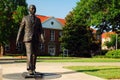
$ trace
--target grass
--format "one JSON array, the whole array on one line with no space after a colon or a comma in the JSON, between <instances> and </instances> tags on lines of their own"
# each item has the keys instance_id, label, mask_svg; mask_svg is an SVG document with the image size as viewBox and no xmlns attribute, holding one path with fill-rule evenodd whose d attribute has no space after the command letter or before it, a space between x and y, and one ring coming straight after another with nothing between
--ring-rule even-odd
<instances>
[{"instance_id":1,"label":"grass","mask_svg":"<svg viewBox=\"0 0 120 80\"><path fill-rule=\"evenodd\" d=\"M108 58L82 58L68 57L63 57L65 58L57 57L50 57L52 58L48 57L47 58L43 57L39 57L37 61L44 62L120 62L120 59Z\"/></svg>"},{"instance_id":2,"label":"grass","mask_svg":"<svg viewBox=\"0 0 120 80\"><path fill-rule=\"evenodd\" d=\"M43 57L39 56L38 55L37 61L40 62L120 62L120 58L115 58L117 59L113 58L87 58L73 57L54 57L50 56L46 57L41 56ZM16 57L21 59L18 60L23 62L26 61L25 56L18 56L20 57L16 56L5 56L3 57L7 57L11 58L9 57L13 58L17 58Z\"/></svg>"},{"instance_id":3,"label":"grass","mask_svg":"<svg viewBox=\"0 0 120 80\"><path fill-rule=\"evenodd\" d=\"M69 66L71 67L66 67L66 68L74 70L78 72L82 72L87 73L87 74L96 76L107 79L120 79L120 67L118 66Z\"/></svg>"}]
</instances>

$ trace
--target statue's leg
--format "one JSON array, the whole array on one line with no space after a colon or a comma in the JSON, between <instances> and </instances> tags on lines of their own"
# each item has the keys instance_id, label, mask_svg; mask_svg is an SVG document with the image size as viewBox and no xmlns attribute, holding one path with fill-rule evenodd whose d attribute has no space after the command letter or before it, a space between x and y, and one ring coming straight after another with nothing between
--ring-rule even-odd
<instances>
[{"instance_id":1,"label":"statue's leg","mask_svg":"<svg viewBox=\"0 0 120 80\"><path fill-rule=\"evenodd\" d=\"M30 42L26 42L25 45L26 49L27 61L27 69L29 72L30 73L31 73L32 67L32 44Z\"/></svg>"},{"instance_id":2,"label":"statue's leg","mask_svg":"<svg viewBox=\"0 0 120 80\"><path fill-rule=\"evenodd\" d=\"M33 72L35 72L36 66L36 62L38 50L38 42L37 44L35 40L32 44L33 53L32 54L32 66Z\"/></svg>"},{"instance_id":3,"label":"statue's leg","mask_svg":"<svg viewBox=\"0 0 120 80\"><path fill-rule=\"evenodd\" d=\"M36 60L37 56L34 54L32 54L32 69L33 73L35 73L36 65Z\"/></svg>"}]
</instances>

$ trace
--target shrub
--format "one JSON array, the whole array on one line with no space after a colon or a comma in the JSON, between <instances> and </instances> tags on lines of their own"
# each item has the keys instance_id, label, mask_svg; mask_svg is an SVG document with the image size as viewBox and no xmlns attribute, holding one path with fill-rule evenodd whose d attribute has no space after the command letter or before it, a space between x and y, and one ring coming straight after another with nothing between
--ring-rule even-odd
<instances>
[{"instance_id":1,"label":"shrub","mask_svg":"<svg viewBox=\"0 0 120 80\"><path fill-rule=\"evenodd\" d=\"M120 48L119 50L115 50L109 51L106 53L106 57L111 58L120 58Z\"/></svg>"}]
</instances>

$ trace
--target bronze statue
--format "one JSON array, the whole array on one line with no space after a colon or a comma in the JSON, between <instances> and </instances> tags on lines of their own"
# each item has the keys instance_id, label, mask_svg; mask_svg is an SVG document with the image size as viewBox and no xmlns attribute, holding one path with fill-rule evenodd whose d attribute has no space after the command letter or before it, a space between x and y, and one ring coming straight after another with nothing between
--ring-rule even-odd
<instances>
[{"instance_id":1,"label":"bronze statue","mask_svg":"<svg viewBox=\"0 0 120 80\"><path fill-rule=\"evenodd\" d=\"M35 16L36 9L35 5L30 5L29 8L29 12L30 14L24 17L23 17L18 33L16 41L16 45L17 44L21 41L21 38L24 44L25 44L27 59L27 68L28 72L30 75L34 75L36 73L35 68L36 70L36 60L38 52L39 43L41 42L44 43L44 40L43 31L40 19Z\"/></svg>"}]
</instances>

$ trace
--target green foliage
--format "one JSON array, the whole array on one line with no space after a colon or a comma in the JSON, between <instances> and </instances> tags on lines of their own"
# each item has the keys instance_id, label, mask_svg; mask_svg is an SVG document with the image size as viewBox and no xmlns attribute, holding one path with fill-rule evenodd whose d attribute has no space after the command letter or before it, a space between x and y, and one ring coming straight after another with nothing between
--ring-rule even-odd
<instances>
[{"instance_id":1,"label":"green foliage","mask_svg":"<svg viewBox=\"0 0 120 80\"><path fill-rule=\"evenodd\" d=\"M120 19L119 20L120 16L119 13L120 15L120 1L118 0L94 0L96 1L92 0L88 0L92 2L89 3L87 4L91 6L89 7L88 8L88 9L90 13L89 12L90 16L91 21L90 19L90 25L93 25L97 27L97 28L101 28L101 30L111 31L109 30L115 31L120 28L119 27L120 23L119 25ZM103 26L100 26L101 25Z\"/></svg>"},{"instance_id":2,"label":"green foliage","mask_svg":"<svg viewBox=\"0 0 120 80\"><path fill-rule=\"evenodd\" d=\"M106 57L111 58L120 58L120 48L119 50L115 50L109 51L106 53Z\"/></svg>"},{"instance_id":3,"label":"green foliage","mask_svg":"<svg viewBox=\"0 0 120 80\"><path fill-rule=\"evenodd\" d=\"M9 40L15 40L17 32L18 27L19 25L19 21L20 19L21 21L21 18L25 12L26 14L27 10L27 5L25 1L25 0L20 1L22 0L0 0L0 23L1 21L0 26L0 43L5 44L9 42ZM20 13L20 12L24 13L19 15L19 14L16 15L17 16L19 16L20 17L18 21L17 17L16 19L15 17L15 12L16 13ZM23 7L24 5L24 9Z\"/></svg>"},{"instance_id":4,"label":"green foliage","mask_svg":"<svg viewBox=\"0 0 120 80\"><path fill-rule=\"evenodd\" d=\"M77 2L77 6L72 10L66 18L66 24L64 30L63 28L63 33L64 35L61 40L64 47L71 50L78 52L83 51L86 49L89 51L90 49L91 51L91 45L94 50L97 46L97 49L101 47L97 45L99 45L102 43L94 40L91 34L90 27L91 26L97 28L97 32L100 36L103 32L116 31L120 29L120 0L90 0L84 1L86 0L79 0L81 1ZM107 43L108 46L113 45L114 39L113 42L109 44ZM92 45L95 45L94 48Z\"/></svg>"},{"instance_id":5,"label":"green foliage","mask_svg":"<svg viewBox=\"0 0 120 80\"><path fill-rule=\"evenodd\" d=\"M108 37L110 37L110 41L106 41L105 44L108 48L113 47L115 47L116 41L116 34L112 34Z\"/></svg>"},{"instance_id":6,"label":"green foliage","mask_svg":"<svg viewBox=\"0 0 120 80\"><path fill-rule=\"evenodd\" d=\"M61 40L62 44L63 47L70 50L71 51L73 52L71 53L75 53L79 54L80 52L84 53L83 52L87 53L84 51L88 51L96 49L97 51L99 42L96 41L93 36L95 36L92 33L93 30L92 30L88 24L88 21L90 16L87 11L87 2L83 0L79 1L81 2L78 2L76 7L67 15L65 19L66 19L66 23L64 28L63 29L63 35L60 40ZM97 45L97 47L95 46L92 45Z\"/></svg>"},{"instance_id":7,"label":"green foliage","mask_svg":"<svg viewBox=\"0 0 120 80\"><path fill-rule=\"evenodd\" d=\"M119 22L120 24L120 1L118 0L91 0L83 1L85 0L80 0L80 2L78 2L76 7L75 8L75 13L76 17L75 15L76 21L79 23L77 24L81 23L85 23L83 24L86 25L91 26L91 25L98 29L99 33L99 34L103 34L102 33L107 31L107 32L112 30L113 31L118 31L116 30L120 29L119 25L120 26Z\"/></svg>"},{"instance_id":8,"label":"green foliage","mask_svg":"<svg viewBox=\"0 0 120 80\"><path fill-rule=\"evenodd\" d=\"M61 40L62 44L63 47L67 49L68 49L74 53L81 52L81 51L85 51L87 47L88 51L90 50L90 46L92 42L91 39L92 41L92 30L88 27L84 25L85 24L81 22L81 20L78 21L80 22L76 22L76 18L73 18L77 16L73 13L73 12L71 12L67 15L66 20L66 24L64 28L63 29L63 35L60 40Z\"/></svg>"},{"instance_id":9,"label":"green foliage","mask_svg":"<svg viewBox=\"0 0 120 80\"><path fill-rule=\"evenodd\" d=\"M25 17L26 13L27 15L26 8L25 6L17 6L17 8L14 13L13 16L14 21L15 19L15 23L20 23L24 15Z\"/></svg>"},{"instance_id":10,"label":"green foliage","mask_svg":"<svg viewBox=\"0 0 120 80\"><path fill-rule=\"evenodd\" d=\"M110 41L106 41L105 44L109 49L110 47L115 47L116 45L117 44L117 48L119 49L120 48L120 36L117 34L117 35L116 34L111 34L109 36L110 37ZM117 41L117 43L116 42ZM116 39L117 39L117 40Z\"/></svg>"}]
</instances>

